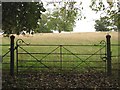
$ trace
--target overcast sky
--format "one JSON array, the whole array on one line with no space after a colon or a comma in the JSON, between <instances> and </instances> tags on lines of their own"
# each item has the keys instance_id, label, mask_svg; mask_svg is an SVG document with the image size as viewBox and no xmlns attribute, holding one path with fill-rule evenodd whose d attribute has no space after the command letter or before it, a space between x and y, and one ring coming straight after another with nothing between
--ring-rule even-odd
<instances>
[{"instance_id":1,"label":"overcast sky","mask_svg":"<svg viewBox=\"0 0 120 90\"><path fill-rule=\"evenodd\" d=\"M91 10L89 6L90 4L90 0L83 0L83 5L84 9L83 7L83 13L86 17L86 19L77 21L76 23L76 27L74 28L74 32L94 32L95 31L94 27L95 21L97 18L98 20L100 15L95 13L95 12Z\"/></svg>"}]
</instances>

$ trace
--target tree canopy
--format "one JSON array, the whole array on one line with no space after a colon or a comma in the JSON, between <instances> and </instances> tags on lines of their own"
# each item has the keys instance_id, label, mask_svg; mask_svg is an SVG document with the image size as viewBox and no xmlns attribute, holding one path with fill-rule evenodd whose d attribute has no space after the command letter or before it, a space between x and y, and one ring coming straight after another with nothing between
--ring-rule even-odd
<instances>
[{"instance_id":1,"label":"tree canopy","mask_svg":"<svg viewBox=\"0 0 120 90\"><path fill-rule=\"evenodd\" d=\"M41 20L39 22L39 30L37 29L39 32L50 32L50 30L58 30L60 34L61 31L73 31L73 26L74 28L76 17L77 19L78 11L77 13L78 9L74 7L74 6L76 2L67 2L65 3L64 1L64 6L62 6L59 8L58 9L56 5L54 5L54 7L53 11L49 11L48 9L48 12L42 15Z\"/></svg>"},{"instance_id":2,"label":"tree canopy","mask_svg":"<svg viewBox=\"0 0 120 90\"><path fill-rule=\"evenodd\" d=\"M111 28L112 26L113 28L114 29L117 29L115 28L114 27L115 27L116 25L118 31L120 24L120 20L119 16L120 16L118 13L119 11L119 7L118 9L119 5L119 2L114 2L113 0L109 0L103 1L105 0L98 0L100 1L96 0L91 0L91 4L90 7L93 11L100 12L98 11L102 12L100 17L103 19L107 19L107 22L111 24Z\"/></svg>"},{"instance_id":3,"label":"tree canopy","mask_svg":"<svg viewBox=\"0 0 120 90\"><path fill-rule=\"evenodd\" d=\"M39 19L41 19L40 17L43 11L44 12L45 12L45 8L43 7L43 3L41 2L2 2L2 31L3 29L4 33L11 34L11 33L15 33L19 34L21 32L19 31L25 30L29 32L30 32L31 29L35 29L37 27L37 23Z\"/></svg>"},{"instance_id":4,"label":"tree canopy","mask_svg":"<svg viewBox=\"0 0 120 90\"><path fill-rule=\"evenodd\" d=\"M96 31L110 31L112 29L111 24L107 18L108 17L101 17L100 20L96 20L95 23L96 23L95 26Z\"/></svg>"},{"instance_id":5,"label":"tree canopy","mask_svg":"<svg viewBox=\"0 0 120 90\"><path fill-rule=\"evenodd\" d=\"M41 13L46 11L47 10L43 7L43 3L41 2L2 2L2 30L4 30L4 33L10 34L12 33L16 33L18 34L23 30L30 32L30 30L36 30L36 32L51 32L51 30L58 30L59 32L64 31L73 31L75 24L77 18L80 17L79 19L80 19L85 16L82 15L82 10L84 10L82 4L82 0L78 2L76 2L71 0L68 2L62 1L63 5L58 8L54 2L54 10L43 14ZM118 14L118 10L113 8L115 4L116 3L111 2L107 2L110 0L106 0L108 6L106 8L105 1L103 0L91 0L91 3L90 8L95 11L98 12L102 12L107 14L102 16L102 13L100 19L101 20L96 20L96 27L97 29L97 24L99 24L98 26L104 24L103 20L104 21L108 23L106 27L112 26L111 27L117 26L118 29L120 25L119 15ZM76 8L76 3L79 3ZM105 20L106 19L108 20Z\"/></svg>"}]
</instances>

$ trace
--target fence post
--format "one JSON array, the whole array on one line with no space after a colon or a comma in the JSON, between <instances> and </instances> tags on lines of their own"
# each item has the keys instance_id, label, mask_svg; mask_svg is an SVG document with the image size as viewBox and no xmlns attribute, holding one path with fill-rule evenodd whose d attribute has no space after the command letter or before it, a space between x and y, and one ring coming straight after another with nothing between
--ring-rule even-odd
<instances>
[{"instance_id":1,"label":"fence post","mask_svg":"<svg viewBox=\"0 0 120 90\"><path fill-rule=\"evenodd\" d=\"M111 62L111 44L110 40L111 36L108 34L107 36L106 34L107 47L107 76L109 76L113 73L112 72L111 69L112 71L111 67L112 69Z\"/></svg>"},{"instance_id":2,"label":"fence post","mask_svg":"<svg viewBox=\"0 0 120 90\"><path fill-rule=\"evenodd\" d=\"M60 65L62 71L62 45L60 45Z\"/></svg>"},{"instance_id":3,"label":"fence post","mask_svg":"<svg viewBox=\"0 0 120 90\"><path fill-rule=\"evenodd\" d=\"M10 75L13 76L14 76L14 42L15 36L11 35L13 36L10 36Z\"/></svg>"}]
</instances>

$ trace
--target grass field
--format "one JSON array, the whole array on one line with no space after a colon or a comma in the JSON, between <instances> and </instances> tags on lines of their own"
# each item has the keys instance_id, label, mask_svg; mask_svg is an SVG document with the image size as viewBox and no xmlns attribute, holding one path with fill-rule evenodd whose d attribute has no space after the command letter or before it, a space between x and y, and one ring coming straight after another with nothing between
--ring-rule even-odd
<instances>
[{"instance_id":1,"label":"grass field","mask_svg":"<svg viewBox=\"0 0 120 90\"><path fill-rule=\"evenodd\" d=\"M86 32L84 33L59 33L61 34L57 33L47 33L43 34L45 33L40 34L36 34L32 36L28 35L24 36L20 35L21 36L16 36L16 39L21 38L25 41L29 43L45 44L91 44L98 43L102 40L105 40L105 38L107 34L107 32ZM110 32L112 33L108 33L113 37L111 37L112 43L118 43L118 33L116 32ZM2 43L4 44L8 44L9 42L9 38L5 37L7 38L3 37L5 38L2 38Z\"/></svg>"},{"instance_id":2,"label":"grass field","mask_svg":"<svg viewBox=\"0 0 120 90\"><path fill-rule=\"evenodd\" d=\"M92 45L100 44L100 41L105 40L106 40L106 38L107 32L93 32L95 33L89 32L85 33L48 33L36 34L32 36L33 35L29 35L21 36L23 35L16 36L15 34L15 41L18 41L16 40L21 39L25 41L26 43L44 45L42 46L22 46L23 49L30 53L53 53L47 56L47 54L20 54L18 55L20 63L19 61L19 63L20 67L25 66L27 67L33 65L41 67L44 67L44 64L48 66L49 67L56 67L60 68L61 67L65 67L68 69L68 67L77 67L81 68L88 65L94 67L101 66L105 67L105 62L102 61L100 57L101 55L92 55L94 56L88 55L82 55L85 54L93 54L101 48L100 46L63 46L65 48L62 48L62 53L70 53L68 54L76 53L81 55L62 55L62 61L67 61L63 63L62 62L62 66L61 65L61 57L59 53L60 53L60 49L59 45ZM118 33L116 32L113 32L109 33L111 36L111 43L114 44L118 44ZM118 48L119 47L116 46L112 47L112 54L113 56L117 56L118 54ZM3 37L2 40L2 44L9 44L10 40L8 37ZM3 46L2 51L3 54L5 54L7 50L8 52L9 46ZM118 57L113 57L112 60L113 63L117 63L118 61ZM95 54L100 54L101 51L103 53L101 54L105 54L105 48ZM37 63L35 58L42 61L44 63L42 64L38 63ZM25 51L19 48L19 53L26 53ZM7 58L6 56L4 61L7 62L9 61L9 55ZM43 46L45 45L57 45L59 46ZM83 61L87 62L85 63L79 64ZM116 64L113 67L117 68ZM102 57L106 56L104 55L102 55ZM10 66L6 66L4 67L8 67ZM55 48L57 50L54 50ZM52 51L53 49L53 52L50 51ZM29 61L32 60L31 62ZM91 62L94 61L96 62ZM33 56L35 57L32 57Z\"/></svg>"}]
</instances>

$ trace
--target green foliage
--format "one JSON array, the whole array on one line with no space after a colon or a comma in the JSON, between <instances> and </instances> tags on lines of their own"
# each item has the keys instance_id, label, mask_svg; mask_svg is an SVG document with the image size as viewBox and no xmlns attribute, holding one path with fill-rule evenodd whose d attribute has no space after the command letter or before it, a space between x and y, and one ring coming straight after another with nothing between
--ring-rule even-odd
<instances>
[{"instance_id":1,"label":"green foliage","mask_svg":"<svg viewBox=\"0 0 120 90\"><path fill-rule=\"evenodd\" d=\"M96 22L95 27L96 31L110 31L106 28L105 28L104 24L98 20L94 21Z\"/></svg>"},{"instance_id":2,"label":"green foliage","mask_svg":"<svg viewBox=\"0 0 120 90\"><path fill-rule=\"evenodd\" d=\"M41 20L40 18L38 22L38 26L35 31L35 32L42 33L47 33L52 32L48 26L52 26L50 25L48 25L49 18L47 17L50 15L46 14L42 14L41 16Z\"/></svg>"},{"instance_id":3,"label":"green foliage","mask_svg":"<svg viewBox=\"0 0 120 90\"><path fill-rule=\"evenodd\" d=\"M99 19L101 20L96 20L95 23L96 23L95 26L96 31L110 31L111 29L110 30L111 24L108 17L103 17L101 18Z\"/></svg>"},{"instance_id":4,"label":"green foliage","mask_svg":"<svg viewBox=\"0 0 120 90\"><path fill-rule=\"evenodd\" d=\"M119 17L118 10L117 11L118 7L116 7L116 2L111 2L113 1L106 0L106 2L105 4L105 1L103 0L98 0L100 1L96 0L91 0L91 3L90 8L94 11L96 11L96 13L100 11L102 12L101 15L101 17L108 17L107 19L108 19L109 22L110 20L111 26L114 30L114 31L118 31L120 25L119 21ZM109 4L106 6L106 3ZM106 18L102 18L105 19L106 19ZM106 13L106 16L105 15ZM102 16L103 15L105 16ZM115 28L116 27L118 28Z\"/></svg>"},{"instance_id":5,"label":"green foliage","mask_svg":"<svg viewBox=\"0 0 120 90\"><path fill-rule=\"evenodd\" d=\"M45 10L43 6L43 5L42 1L41 3L37 2L2 2L2 28L6 34L16 33L19 34L23 29L29 32L30 32L31 29L35 29L37 26L38 19L40 19L41 12L45 12Z\"/></svg>"},{"instance_id":6,"label":"green foliage","mask_svg":"<svg viewBox=\"0 0 120 90\"><path fill-rule=\"evenodd\" d=\"M58 30L60 34L61 31L73 31L73 26L74 28L76 18L78 13L78 11L77 13L78 9L74 7L75 2L68 2L70 3L65 3L65 4L64 6L60 8L56 8L51 12L45 13L47 14L42 15L42 19L38 22L40 23L39 26L40 30L39 28L40 31L38 32L46 32L46 31L50 32L52 30Z\"/></svg>"}]
</instances>

